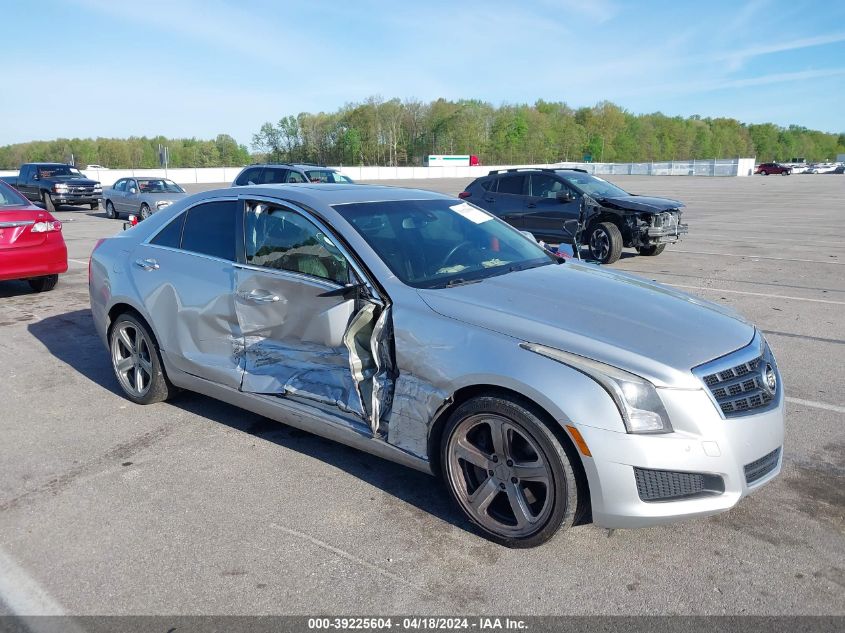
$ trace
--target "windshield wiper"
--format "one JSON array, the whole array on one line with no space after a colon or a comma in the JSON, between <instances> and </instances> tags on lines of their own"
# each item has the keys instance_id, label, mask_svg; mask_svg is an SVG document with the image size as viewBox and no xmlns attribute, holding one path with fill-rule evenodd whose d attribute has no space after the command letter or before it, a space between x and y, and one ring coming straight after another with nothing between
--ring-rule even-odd
<instances>
[{"instance_id":1,"label":"windshield wiper","mask_svg":"<svg viewBox=\"0 0 845 633\"><path fill-rule=\"evenodd\" d=\"M455 278L457 279L452 279L447 282L444 287L449 288L464 285L472 284L476 283L480 283L483 279L475 279Z\"/></svg>"}]
</instances>

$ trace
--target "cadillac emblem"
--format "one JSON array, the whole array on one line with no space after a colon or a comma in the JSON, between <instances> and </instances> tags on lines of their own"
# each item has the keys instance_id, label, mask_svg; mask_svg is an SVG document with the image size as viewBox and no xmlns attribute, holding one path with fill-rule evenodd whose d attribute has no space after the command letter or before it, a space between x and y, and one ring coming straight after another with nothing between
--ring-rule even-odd
<instances>
[{"instance_id":1,"label":"cadillac emblem","mask_svg":"<svg viewBox=\"0 0 845 633\"><path fill-rule=\"evenodd\" d=\"M777 392L777 378L773 368L772 368L771 364L767 364L763 376L765 384L768 391L773 395Z\"/></svg>"}]
</instances>

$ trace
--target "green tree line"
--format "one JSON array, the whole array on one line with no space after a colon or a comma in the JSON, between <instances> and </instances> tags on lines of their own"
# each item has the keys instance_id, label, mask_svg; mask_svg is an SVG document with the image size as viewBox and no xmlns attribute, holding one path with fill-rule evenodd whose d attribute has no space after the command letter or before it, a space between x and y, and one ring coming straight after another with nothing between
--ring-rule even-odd
<instances>
[{"instance_id":1,"label":"green tree line","mask_svg":"<svg viewBox=\"0 0 845 633\"><path fill-rule=\"evenodd\" d=\"M427 154L476 154L484 164L552 163L562 161L581 161L585 155L602 162L629 162L757 156L758 161L783 160L799 156L815 161L835 158L836 153L845 153L845 133L831 134L796 126L782 127L772 124L745 124L732 118L670 117L659 113L635 115L606 100L592 107L572 108L563 103L540 100L533 104L495 106L479 100L439 100L428 102L372 97L363 102L349 104L332 113L306 113L285 116L275 123L265 122L253 137L252 145L260 157L274 161L300 161L352 165L420 165Z\"/></svg>"},{"instance_id":2,"label":"green tree line","mask_svg":"<svg viewBox=\"0 0 845 633\"><path fill-rule=\"evenodd\" d=\"M73 154L76 166L84 167L92 163L112 168L153 168L159 166L159 144L168 146L168 162L170 167L211 167L244 165L252 161L247 146L239 144L229 135L221 134L212 140L199 140L195 138L169 139L161 136L150 138L146 137L81 139L59 139L51 141L36 141L0 147L0 169L16 169L24 162L67 162Z\"/></svg>"}]
</instances>

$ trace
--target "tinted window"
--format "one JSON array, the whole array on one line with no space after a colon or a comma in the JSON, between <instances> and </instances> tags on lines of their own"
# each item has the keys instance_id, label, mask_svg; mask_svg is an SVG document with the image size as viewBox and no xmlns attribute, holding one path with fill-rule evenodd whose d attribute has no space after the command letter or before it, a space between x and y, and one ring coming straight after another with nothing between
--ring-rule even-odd
<instances>
[{"instance_id":1,"label":"tinted window","mask_svg":"<svg viewBox=\"0 0 845 633\"><path fill-rule=\"evenodd\" d=\"M491 191L491 190L495 192L496 188L491 186L496 182L495 179L488 179L482 181L479 183L481 188L486 191Z\"/></svg>"},{"instance_id":2,"label":"tinted window","mask_svg":"<svg viewBox=\"0 0 845 633\"><path fill-rule=\"evenodd\" d=\"M235 184L239 186L243 186L251 184L256 184L258 179L259 174L261 169L260 167L252 167L244 170L236 180Z\"/></svg>"},{"instance_id":3,"label":"tinted window","mask_svg":"<svg viewBox=\"0 0 845 633\"><path fill-rule=\"evenodd\" d=\"M236 201L217 201L198 205L189 210L184 226L181 247L185 250L234 261L236 257L235 252L235 233L238 205Z\"/></svg>"},{"instance_id":4,"label":"tinted window","mask_svg":"<svg viewBox=\"0 0 845 633\"><path fill-rule=\"evenodd\" d=\"M294 171L289 171L287 179L287 183L303 183L308 182L304 175L298 172Z\"/></svg>"},{"instance_id":5,"label":"tinted window","mask_svg":"<svg viewBox=\"0 0 845 633\"><path fill-rule=\"evenodd\" d=\"M256 203L247 211L245 231L247 264L311 275L343 284L349 282L349 269L347 261L327 235L302 215L286 209L276 208L263 203Z\"/></svg>"},{"instance_id":6,"label":"tinted window","mask_svg":"<svg viewBox=\"0 0 845 633\"><path fill-rule=\"evenodd\" d=\"M270 184L283 183L285 182L288 171L287 169L273 168L264 168L259 180L256 184Z\"/></svg>"},{"instance_id":7,"label":"tinted window","mask_svg":"<svg viewBox=\"0 0 845 633\"><path fill-rule=\"evenodd\" d=\"M548 174L531 174L531 195L534 197L551 198L555 198L558 192L564 189L564 185L559 180Z\"/></svg>"},{"instance_id":8,"label":"tinted window","mask_svg":"<svg viewBox=\"0 0 845 633\"><path fill-rule=\"evenodd\" d=\"M498 188L498 193L503 194L512 194L519 195L523 194L525 175L516 175L514 176L506 176L499 179Z\"/></svg>"},{"instance_id":9,"label":"tinted window","mask_svg":"<svg viewBox=\"0 0 845 633\"><path fill-rule=\"evenodd\" d=\"M11 187L4 183L0 183L0 208L7 206L29 206L30 202L26 200Z\"/></svg>"},{"instance_id":10,"label":"tinted window","mask_svg":"<svg viewBox=\"0 0 845 633\"><path fill-rule=\"evenodd\" d=\"M121 179L114 184L113 188L117 191L125 191L126 187L126 181L127 180Z\"/></svg>"},{"instance_id":11,"label":"tinted window","mask_svg":"<svg viewBox=\"0 0 845 633\"><path fill-rule=\"evenodd\" d=\"M183 226L186 214L182 213L163 228L151 241L152 244L174 248L179 248L181 240Z\"/></svg>"},{"instance_id":12,"label":"tinted window","mask_svg":"<svg viewBox=\"0 0 845 633\"><path fill-rule=\"evenodd\" d=\"M309 170L305 172L310 182L333 183L347 183L351 184L352 182L349 178L333 170Z\"/></svg>"}]
</instances>

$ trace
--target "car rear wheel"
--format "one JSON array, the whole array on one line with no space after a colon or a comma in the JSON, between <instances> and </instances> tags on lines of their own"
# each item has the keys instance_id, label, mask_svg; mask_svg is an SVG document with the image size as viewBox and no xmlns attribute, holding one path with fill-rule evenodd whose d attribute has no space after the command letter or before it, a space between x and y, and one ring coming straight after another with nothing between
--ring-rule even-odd
<instances>
[{"instance_id":1,"label":"car rear wheel","mask_svg":"<svg viewBox=\"0 0 845 633\"><path fill-rule=\"evenodd\" d=\"M765 176L770 175L767 173L769 172L764 170L760 172L762 176L763 175Z\"/></svg>"},{"instance_id":2,"label":"car rear wheel","mask_svg":"<svg viewBox=\"0 0 845 633\"><path fill-rule=\"evenodd\" d=\"M111 219L115 219L117 216L113 204L110 200L106 202L106 214L107 218Z\"/></svg>"},{"instance_id":3,"label":"car rear wheel","mask_svg":"<svg viewBox=\"0 0 845 633\"><path fill-rule=\"evenodd\" d=\"M29 279L28 282L31 288L36 292L43 292L51 290L57 285L58 279L58 274L50 275Z\"/></svg>"},{"instance_id":4,"label":"car rear wheel","mask_svg":"<svg viewBox=\"0 0 845 633\"><path fill-rule=\"evenodd\" d=\"M141 220L145 220L149 218L151 214L150 207L146 204L142 204L141 208L140 209L140 218Z\"/></svg>"},{"instance_id":5,"label":"car rear wheel","mask_svg":"<svg viewBox=\"0 0 845 633\"><path fill-rule=\"evenodd\" d=\"M467 517L492 540L509 547L522 548L535 547L549 540L555 533L572 525L578 505L578 488L572 464L565 450L556 437L537 415L517 400L493 396L480 396L463 403L450 417L444 432L441 448L441 460L443 475L454 500Z\"/></svg>"},{"instance_id":6,"label":"car rear wheel","mask_svg":"<svg viewBox=\"0 0 845 633\"><path fill-rule=\"evenodd\" d=\"M57 210L52 200L50 193L46 192L43 192L42 197L43 202L46 210L50 213L53 213Z\"/></svg>"},{"instance_id":7,"label":"car rear wheel","mask_svg":"<svg viewBox=\"0 0 845 633\"><path fill-rule=\"evenodd\" d=\"M126 396L136 404L150 404L166 400L174 390L165 377L158 347L147 326L138 318L131 314L122 314L115 321L110 330L110 347L113 370L118 381Z\"/></svg>"},{"instance_id":8,"label":"car rear wheel","mask_svg":"<svg viewBox=\"0 0 845 633\"><path fill-rule=\"evenodd\" d=\"M783 176L787 176L790 175L790 170L785 170L781 172Z\"/></svg>"},{"instance_id":9,"label":"car rear wheel","mask_svg":"<svg viewBox=\"0 0 845 633\"><path fill-rule=\"evenodd\" d=\"M656 256L661 254L666 248L666 243L662 244L646 246L642 246L637 249L639 254L645 256Z\"/></svg>"},{"instance_id":10,"label":"car rear wheel","mask_svg":"<svg viewBox=\"0 0 845 633\"><path fill-rule=\"evenodd\" d=\"M592 258L603 264L612 264L620 259L623 243L622 235L617 226L611 222L602 222L595 225L590 229L589 234L588 247Z\"/></svg>"}]
</instances>

